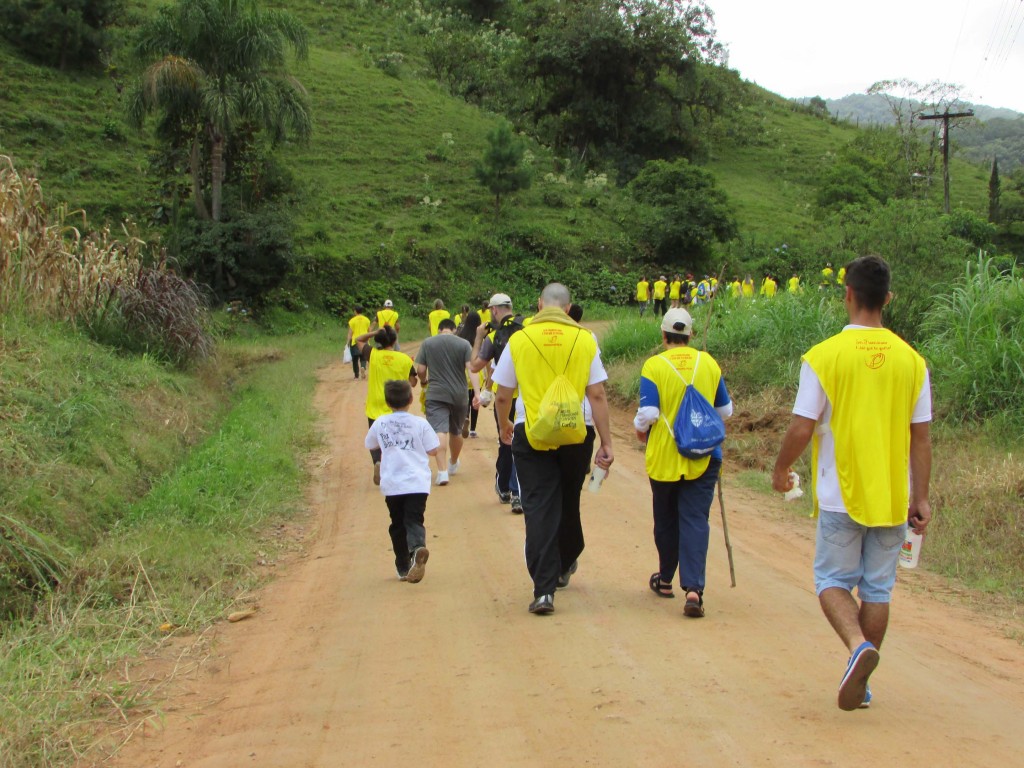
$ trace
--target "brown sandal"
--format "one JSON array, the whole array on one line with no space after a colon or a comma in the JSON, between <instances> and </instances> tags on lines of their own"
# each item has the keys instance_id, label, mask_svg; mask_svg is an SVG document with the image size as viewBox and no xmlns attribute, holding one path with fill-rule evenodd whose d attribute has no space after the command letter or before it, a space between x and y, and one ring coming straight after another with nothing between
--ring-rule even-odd
<instances>
[{"instance_id":1,"label":"brown sandal","mask_svg":"<svg viewBox=\"0 0 1024 768\"><path fill-rule=\"evenodd\" d=\"M687 590L686 595L686 602L684 606L684 615L693 618L699 618L704 617L705 613L704 611L702 594L695 590ZM696 599L690 597L696 594Z\"/></svg>"}]
</instances>

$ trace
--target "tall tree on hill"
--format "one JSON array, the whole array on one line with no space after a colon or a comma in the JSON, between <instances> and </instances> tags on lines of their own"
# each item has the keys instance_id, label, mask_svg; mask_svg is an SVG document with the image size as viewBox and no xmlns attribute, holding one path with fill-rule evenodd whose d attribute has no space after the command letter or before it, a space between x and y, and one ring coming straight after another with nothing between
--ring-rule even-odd
<instances>
[{"instance_id":1,"label":"tall tree on hill","mask_svg":"<svg viewBox=\"0 0 1024 768\"><path fill-rule=\"evenodd\" d=\"M1000 200L1001 186L998 165L998 160L994 157L992 163L990 177L988 185L988 221L994 224L998 224L1000 219Z\"/></svg>"},{"instance_id":2,"label":"tall tree on hill","mask_svg":"<svg viewBox=\"0 0 1024 768\"><path fill-rule=\"evenodd\" d=\"M530 187L532 180L532 169L524 164L525 146L523 142L515 137L509 124L503 122L488 135L488 146L481 159L476 165L475 172L478 181L495 195L495 218L500 214L502 196Z\"/></svg>"},{"instance_id":3,"label":"tall tree on hill","mask_svg":"<svg viewBox=\"0 0 1024 768\"><path fill-rule=\"evenodd\" d=\"M139 57L150 62L128 102L128 118L140 128L147 114L158 113L158 134L173 146L189 148L195 208L199 217L220 222L226 147L240 128L264 130L276 144L291 133L303 140L313 131L306 90L286 69L286 55L290 48L301 61L309 55L307 29L292 15L282 11L261 9L254 0L178 0L177 5L164 7L140 29L135 48ZM209 162L210 212L206 208L202 175L204 158Z\"/></svg>"}]
</instances>

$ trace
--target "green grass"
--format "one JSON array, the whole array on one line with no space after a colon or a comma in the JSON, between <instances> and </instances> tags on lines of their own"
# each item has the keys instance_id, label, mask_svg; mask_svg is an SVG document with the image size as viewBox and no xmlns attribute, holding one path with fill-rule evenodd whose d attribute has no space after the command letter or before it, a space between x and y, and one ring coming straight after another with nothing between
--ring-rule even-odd
<instances>
[{"instance_id":1,"label":"green grass","mask_svg":"<svg viewBox=\"0 0 1024 768\"><path fill-rule=\"evenodd\" d=\"M220 418L216 409L189 415L210 432L181 460L180 432L185 428L183 402L173 407L164 399L161 417L171 420L168 431L148 436L168 457L147 495L134 500L127 488L92 514L105 522L103 539L73 550L61 587L42 597L31 620L8 622L0 638L0 764L12 766L58 765L98 761L112 744L94 741L96 724L117 719L146 703L147 690L122 683L115 672L119 660L157 642L164 623L182 627L179 632L201 632L262 580L258 559L274 561L279 542L267 533L270 523L293 518L303 507L303 456L318 443L311 400L318 367L337 351L322 321L314 332L292 337L232 342L222 350L221 369L206 372L216 400L224 375L236 381L229 408ZM81 376L101 376L92 386L119 391L139 362L124 361L130 372L95 365L95 357L106 353L92 348L92 356L76 360ZM109 403L99 418L121 418L123 430L133 433L132 420L146 411L132 398L126 419ZM105 451L115 466L133 448L106 437ZM18 335L5 331L4 345L14 337L27 355L30 331L20 327ZM167 387L165 381L154 391L187 400L182 387ZM98 468L92 476L107 482Z\"/></svg>"}]
</instances>

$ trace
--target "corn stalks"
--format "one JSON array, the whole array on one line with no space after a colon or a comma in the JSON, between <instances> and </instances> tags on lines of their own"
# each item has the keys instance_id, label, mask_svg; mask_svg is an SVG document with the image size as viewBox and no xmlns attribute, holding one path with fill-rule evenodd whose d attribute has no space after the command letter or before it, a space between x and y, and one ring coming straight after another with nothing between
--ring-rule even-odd
<instances>
[{"instance_id":1,"label":"corn stalks","mask_svg":"<svg viewBox=\"0 0 1024 768\"><path fill-rule=\"evenodd\" d=\"M146 243L131 233L128 225L122 225L123 239L114 239L109 227L83 235L86 222L84 211L69 213L64 205L58 208L51 223L38 179L19 174L10 157L0 155L0 313L18 307L32 314L40 314L74 323L99 313L108 300L112 286L134 279L142 265ZM69 223L71 215L82 215L82 229Z\"/></svg>"}]
</instances>

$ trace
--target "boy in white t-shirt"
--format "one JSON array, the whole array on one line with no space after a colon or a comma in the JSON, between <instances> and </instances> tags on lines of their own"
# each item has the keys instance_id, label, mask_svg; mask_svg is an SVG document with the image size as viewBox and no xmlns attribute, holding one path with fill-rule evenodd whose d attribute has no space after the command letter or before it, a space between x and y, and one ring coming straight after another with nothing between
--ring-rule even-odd
<instances>
[{"instance_id":1,"label":"boy in white t-shirt","mask_svg":"<svg viewBox=\"0 0 1024 768\"><path fill-rule=\"evenodd\" d=\"M427 497L430 492L432 476L428 457L436 454L441 441L426 420L407 412L413 398L410 382L404 380L386 381L384 389L385 401L394 412L382 415L373 422L365 438L365 448L381 450L380 488L385 497L391 520L389 532L392 541L397 572L400 580L416 583L422 580L429 552L425 545L424 515Z\"/></svg>"}]
</instances>

